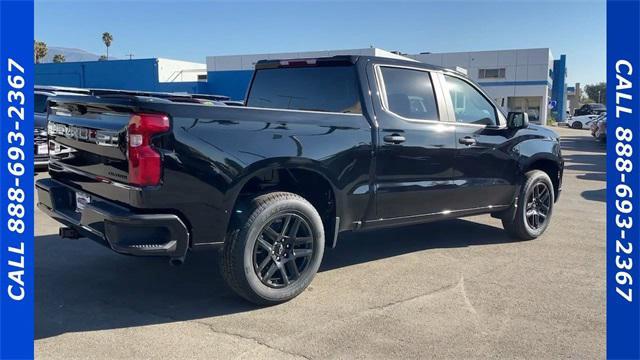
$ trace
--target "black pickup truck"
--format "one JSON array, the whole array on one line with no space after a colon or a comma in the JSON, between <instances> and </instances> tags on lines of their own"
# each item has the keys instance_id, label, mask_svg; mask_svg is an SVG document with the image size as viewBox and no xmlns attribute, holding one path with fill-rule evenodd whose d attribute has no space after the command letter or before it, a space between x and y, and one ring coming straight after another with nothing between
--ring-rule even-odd
<instances>
[{"instance_id":1,"label":"black pickup truck","mask_svg":"<svg viewBox=\"0 0 640 360\"><path fill-rule=\"evenodd\" d=\"M335 247L341 232L369 230L486 213L501 219L505 229L517 239L534 239L546 230L561 189L563 166L559 138L552 130L529 124L526 113L503 114L479 86L460 73L411 61L361 56L339 57L258 62L244 107L221 107L172 102L154 97L116 95L80 97L64 96L51 99L48 120L49 140L72 149L72 153L50 158L50 178L37 181L39 208L66 226L60 229L61 237L89 237L122 254L168 256L173 264L181 264L188 252L213 247L220 249L222 272L231 288L244 298L259 304L275 304L296 297L308 286L320 266L325 247Z\"/></svg>"}]
</instances>

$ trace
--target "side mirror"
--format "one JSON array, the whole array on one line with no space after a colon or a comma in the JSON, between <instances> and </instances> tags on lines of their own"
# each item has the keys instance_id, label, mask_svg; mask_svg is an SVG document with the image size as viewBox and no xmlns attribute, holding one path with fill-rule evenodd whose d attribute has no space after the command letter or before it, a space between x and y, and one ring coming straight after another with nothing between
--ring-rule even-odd
<instances>
[{"instance_id":1,"label":"side mirror","mask_svg":"<svg viewBox=\"0 0 640 360\"><path fill-rule=\"evenodd\" d=\"M529 125L529 118L527 112L509 112L507 118L507 127L511 129L516 129L527 128Z\"/></svg>"}]
</instances>

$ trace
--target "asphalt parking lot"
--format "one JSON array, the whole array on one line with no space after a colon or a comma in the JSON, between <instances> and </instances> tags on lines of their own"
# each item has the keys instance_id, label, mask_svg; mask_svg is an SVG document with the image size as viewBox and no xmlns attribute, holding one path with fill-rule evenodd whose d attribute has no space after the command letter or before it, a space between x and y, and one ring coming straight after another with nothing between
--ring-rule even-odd
<instances>
[{"instance_id":1,"label":"asphalt parking lot","mask_svg":"<svg viewBox=\"0 0 640 360\"><path fill-rule=\"evenodd\" d=\"M532 358L541 359L605 357L605 145L595 142L587 131L554 127L561 135L565 160L564 189L547 232L536 241L514 242L505 235L498 220L482 216L371 233L353 234L341 240L336 249L325 252L323 266L308 290L288 304L259 309L236 297L223 283L213 253L193 253L182 267L171 267L165 259L120 256L86 239L62 241L57 235L58 224L36 210L36 256L35 349L37 358L199 358L203 359L320 358Z\"/></svg>"}]
</instances>

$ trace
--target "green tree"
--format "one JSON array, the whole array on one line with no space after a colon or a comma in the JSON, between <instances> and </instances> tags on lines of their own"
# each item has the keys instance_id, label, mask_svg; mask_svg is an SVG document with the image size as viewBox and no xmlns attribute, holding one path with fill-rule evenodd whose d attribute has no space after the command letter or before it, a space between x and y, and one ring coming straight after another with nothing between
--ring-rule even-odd
<instances>
[{"instance_id":1,"label":"green tree","mask_svg":"<svg viewBox=\"0 0 640 360\"><path fill-rule=\"evenodd\" d=\"M40 60L44 58L47 54L47 45L45 42L39 41L34 41L34 57L35 63L40 63Z\"/></svg>"},{"instance_id":2,"label":"green tree","mask_svg":"<svg viewBox=\"0 0 640 360\"><path fill-rule=\"evenodd\" d=\"M585 86L585 91L589 99L597 103L606 104L606 82L601 82L599 83Z\"/></svg>"},{"instance_id":3,"label":"green tree","mask_svg":"<svg viewBox=\"0 0 640 360\"><path fill-rule=\"evenodd\" d=\"M56 63L62 63L66 61L66 59L64 55L62 54L55 54L53 57L53 62Z\"/></svg>"},{"instance_id":4,"label":"green tree","mask_svg":"<svg viewBox=\"0 0 640 360\"><path fill-rule=\"evenodd\" d=\"M103 55L99 55L101 56L99 57L98 61L103 61L107 60L107 56Z\"/></svg>"},{"instance_id":5,"label":"green tree","mask_svg":"<svg viewBox=\"0 0 640 360\"><path fill-rule=\"evenodd\" d=\"M106 47L106 60L108 60L109 54L109 48L111 45L113 41L113 36L108 32L104 32L102 35L102 40Z\"/></svg>"}]
</instances>

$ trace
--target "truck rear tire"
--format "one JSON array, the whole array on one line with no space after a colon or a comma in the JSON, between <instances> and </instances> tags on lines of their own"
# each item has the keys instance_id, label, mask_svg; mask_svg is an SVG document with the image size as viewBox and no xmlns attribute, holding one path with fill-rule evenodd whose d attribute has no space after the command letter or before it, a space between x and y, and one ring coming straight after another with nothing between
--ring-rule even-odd
<instances>
[{"instance_id":1,"label":"truck rear tire","mask_svg":"<svg viewBox=\"0 0 640 360\"><path fill-rule=\"evenodd\" d=\"M525 173L525 180L517 200L517 206L514 218L503 218L502 223L505 230L514 237L521 240L529 240L534 239L541 235L549 225L555 200L554 188L549 177L545 172L538 170L533 170Z\"/></svg>"},{"instance_id":2,"label":"truck rear tire","mask_svg":"<svg viewBox=\"0 0 640 360\"><path fill-rule=\"evenodd\" d=\"M304 291L314 278L322 260L324 248L324 230L321 217L313 206L301 196L286 192L273 192L258 196L251 201L250 209L240 221L235 229L231 229L222 252L222 273L228 285L240 296L253 303L260 305L274 305L292 299Z\"/></svg>"}]
</instances>

